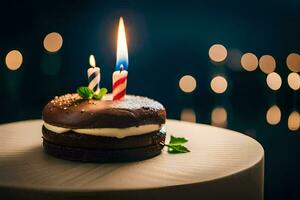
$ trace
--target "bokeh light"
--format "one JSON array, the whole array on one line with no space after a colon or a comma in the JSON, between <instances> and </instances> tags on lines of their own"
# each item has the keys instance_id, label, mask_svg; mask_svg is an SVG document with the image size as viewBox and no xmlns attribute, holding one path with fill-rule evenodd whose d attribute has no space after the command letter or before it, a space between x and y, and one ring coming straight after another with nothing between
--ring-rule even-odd
<instances>
[{"instance_id":1,"label":"bokeh light","mask_svg":"<svg viewBox=\"0 0 300 200\"><path fill-rule=\"evenodd\" d=\"M211 46L209 50L209 55L210 59L214 61L215 62L221 62L225 60L227 56L227 50L223 45L219 44L215 44Z\"/></svg>"},{"instance_id":2,"label":"bokeh light","mask_svg":"<svg viewBox=\"0 0 300 200\"><path fill-rule=\"evenodd\" d=\"M281 118L281 112L280 108L276 105L273 105L273 106L269 108L266 114L266 119L269 124L274 125L278 124L280 122Z\"/></svg>"},{"instance_id":3,"label":"bokeh light","mask_svg":"<svg viewBox=\"0 0 300 200\"><path fill-rule=\"evenodd\" d=\"M245 53L241 58L241 64L243 68L247 71L254 71L258 66L258 60L255 54L251 53Z\"/></svg>"},{"instance_id":4,"label":"bokeh light","mask_svg":"<svg viewBox=\"0 0 300 200\"><path fill-rule=\"evenodd\" d=\"M211 80L211 81L210 85L212 90L216 93L221 94L219 93L224 93L226 91L228 84L226 79L222 76L217 76L215 77Z\"/></svg>"},{"instance_id":5,"label":"bokeh light","mask_svg":"<svg viewBox=\"0 0 300 200\"><path fill-rule=\"evenodd\" d=\"M181 120L184 121L192 122L196 122L196 115L194 110L192 109L186 108L188 109L183 109L181 112Z\"/></svg>"},{"instance_id":6,"label":"bokeh light","mask_svg":"<svg viewBox=\"0 0 300 200\"><path fill-rule=\"evenodd\" d=\"M44 39L43 44L45 49L49 52L53 53L59 51L61 48L63 43L63 39L61 35L60 34L56 32L52 32L52 33L47 34L45 38Z\"/></svg>"},{"instance_id":7,"label":"bokeh light","mask_svg":"<svg viewBox=\"0 0 300 200\"><path fill-rule=\"evenodd\" d=\"M268 75L266 79L267 84L269 87L271 89L275 91L275 90L279 90L282 84L282 80L280 76L280 75L275 72L273 72L269 74Z\"/></svg>"},{"instance_id":8,"label":"bokeh light","mask_svg":"<svg viewBox=\"0 0 300 200\"><path fill-rule=\"evenodd\" d=\"M289 85L291 89L295 90L299 90L300 86L300 77L298 73L293 72L289 74L287 79L288 81L288 85Z\"/></svg>"},{"instance_id":9,"label":"bokeh light","mask_svg":"<svg viewBox=\"0 0 300 200\"><path fill-rule=\"evenodd\" d=\"M286 63L289 69L294 72L299 72L300 70L300 55L296 53L292 53L287 56Z\"/></svg>"},{"instance_id":10,"label":"bokeh light","mask_svg":"<svg viewBox=\"0 0 300 200\"><path fill-rule=\"evenodd\" d=\"M13 50L9 52L6 56L5 61L6 65L8 68L8 69L12 70L16 70L21 66L23 61L23 57L20 51L17 50Z\"/></svg>"},{"instance_id":11,"label":"bokeh light","mask_svg":"<svg viewBox=\"0 0 300 200\"><path fill-rule=\"evenodd\" d=\"M227 112L225 108L223 107L217 107L213 109L211 115L211 124L215 126L224 127L226 127L227 123Z\"/></svg>"},{"instance_id":12,"label":"bokeh light","mask_svg":"<svg viewBox=\"0 0 300 200\"><path fill-rule=\"evenodd\" d=\"M293 131L297 131L299 129L300 125L300 116L299 112L295 111L294 111L289 115L288 120L288 126L289 130Z\"/></svg>"},{"instance_id":13,"label":"bokeh light","mask_svg":"<svg viewBox=\"0 0 300 200\"><path fill-rule=\"evenodd\" d=\"M189 93L193 92L195 89L197 84L195 78L193 76L189 75L186 75L184 76L180 79L179 84L180 89L184 92Z\"/></svg>"},{"instance_id":14,"label":"bokeh light","mask_svg":"<svg viewBox=\"0 0 300 200\"><path fill-rule=\"evenodd\" d=\"M276 67L276 62L274 58L270 55L263 55L259 60L259 66L261 70L262 71L266 74L268 74L274 71Z\"/></svg>"}]
</instances>

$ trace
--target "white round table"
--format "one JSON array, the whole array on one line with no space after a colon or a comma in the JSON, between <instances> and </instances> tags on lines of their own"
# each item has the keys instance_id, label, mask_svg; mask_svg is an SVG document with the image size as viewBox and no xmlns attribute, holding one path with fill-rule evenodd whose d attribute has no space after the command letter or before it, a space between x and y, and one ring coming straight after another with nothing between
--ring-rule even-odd
<instances>
[{"instance_id":1,"label":"white round table","mask_svg":"<svg viewBox=\"0 0 300 200\"><path fill-rule=\"evenodd\" d=\"M74 200L81 199L152 199L231 199L256 200L263 199L264 167L264 151L261 145L252 138L236 132L211 126L171 120L167 120L167 127L168 135L183 136L190 139L186 146L192 151L190 153L173 155L164 150L161 155L148 160L137 162L114 164L106 164L84 163L61 160L50 156L43 152L41 134L42 120L30 120L0 125L0 199L70 199Z\"/></svg>"}]
</instances>

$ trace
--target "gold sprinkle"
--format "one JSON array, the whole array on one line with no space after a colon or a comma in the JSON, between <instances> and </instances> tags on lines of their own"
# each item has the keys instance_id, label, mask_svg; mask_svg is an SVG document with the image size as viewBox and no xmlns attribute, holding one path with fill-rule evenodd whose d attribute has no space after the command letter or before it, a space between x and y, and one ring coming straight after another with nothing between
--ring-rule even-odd
<instances>
[{"instance_id":1,"label":"gold sprinkle","mask_svg":"<svg viewBox=\"0 0 300 200\"><path fill-rule=\"evenodd\" d=\"M81 111L82 113L86 111L84 110L83 108Z\"/></svg>"}]
</instances>

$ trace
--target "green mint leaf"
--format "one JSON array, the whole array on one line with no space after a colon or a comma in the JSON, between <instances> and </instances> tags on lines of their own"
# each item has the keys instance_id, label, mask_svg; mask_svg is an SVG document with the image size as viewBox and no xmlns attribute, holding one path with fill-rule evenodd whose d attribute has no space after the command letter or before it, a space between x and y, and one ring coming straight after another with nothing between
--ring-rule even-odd
<instances>
[{"instance_id":1,"label":"green mint leaf","mask_svg":"<svg viewBox=\"0 0 300 200\"><path fill-rule=\"evenodd\" d=\"M102 97L106 95L108 91L106 88L101 88L99 93L103 96Z\"/></svg>"},{"instance_id":2,"label":"green mint leaf","mask_svg":"<svg viewBox=\"0 0 300 200\"><path fill-rule=\"evenodd\" d=\"M90 89L87 87L80 87L77 89L77 93L84 99L92 99L94 94L94 92Z\"/></svg>"},{"instance_id":3,"label":"green mint leaf","mask_svg":"<svg viewBox=\"0 0 300 200\"><path fill-rule=\"evenodd\" d=\"M171 139L170 140L169 145L181 145L189 141L185 138L181 137L176 137L171 135Z\"/></svg>"},{"instance_id":4,"label":"green mint leaf","mask_svg":"<svg viewBox=\"0 0 300 200\"><path fill-rule=\"evenodd\" d=\"M190 151L190 150L184 146L180 145L169 145L168 148L168 152L172 154L185 153L191 152Z\"/></svg>"},{"instance_id":5,"label":"green mint leaf","mask_svg":"<svg viewBox=\"0 0 300 200\"><path fill-rule=\"evenodd\" d=\"M98 92L93 94L93 98L97 100L101 100L103 97L104 96L105 96L108 91L106 88L101 88Z\"/></svg>"},{"instance_id":6,"label":"green mint leaf","mask_svg":"<svg viewBox=\"0 0 300 200\"><path fill-rule=\"evenodd\" d=\"M102 99L102 97L100 93L94 93L93 98L93 99L100 100Z\"/></svg>"},{"instance_id":7,"label":"green mint leaf","mask_svg":"<svg viewBox=\"0 0 300 200\"><path fill-rule=\"evenodd\" d=\"M181 144L183 144L189 141L186 138L182 137L176 137L171 135L169 144L164 144L167 148L168 146L168 153L173 154L183 153L187 153L191 151L186 147Z\"/></svg>"}]
</instances>

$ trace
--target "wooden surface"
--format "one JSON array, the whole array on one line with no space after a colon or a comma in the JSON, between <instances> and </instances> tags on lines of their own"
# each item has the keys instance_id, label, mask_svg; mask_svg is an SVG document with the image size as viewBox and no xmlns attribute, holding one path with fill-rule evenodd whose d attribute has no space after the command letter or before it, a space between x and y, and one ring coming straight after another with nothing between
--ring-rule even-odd
<instances>
[{"instance_id":1,"label":"wooden surface","mask_svg":"<svg viewBox=\"0 0 300 200\"><path fill-rule=\"evenodd\" d=\"M252 138L229 130L204 125L168 120L167 125L168 135L183 136L189 139L187 145L191 152L186 154L169 155L165 149L160 156L145 161L117 164L102 164L82 163L60 160L45 154L42 147L41 132L42 120L32 120L0 125L0 197L35 199L39 197L45 199L50 198L62 199L66 198L79 199L90 199L102 197L108 199L120 198L125 199L133 198L154 199L159 199L171 197L176 198L200 199L200 197L214 199L263 199L263 192L264 152L262 146Z\"/></svg>"}]
</instances>

